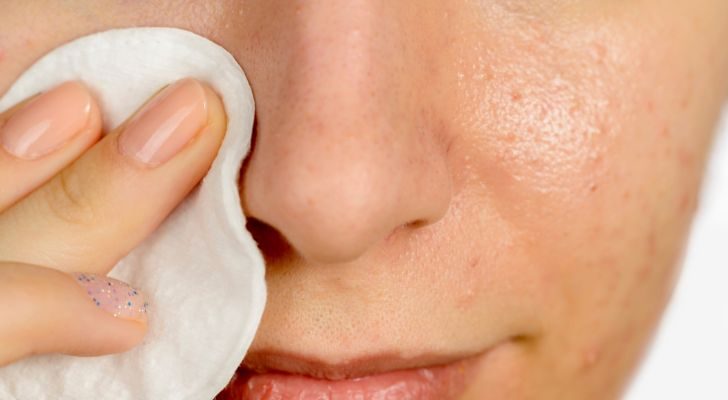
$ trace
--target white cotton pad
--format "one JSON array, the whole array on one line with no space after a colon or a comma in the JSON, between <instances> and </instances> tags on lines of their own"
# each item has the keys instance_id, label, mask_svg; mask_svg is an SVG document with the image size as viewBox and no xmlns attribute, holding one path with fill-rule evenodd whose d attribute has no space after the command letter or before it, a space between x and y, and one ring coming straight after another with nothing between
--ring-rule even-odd
<instances>
[{"instance_id":1,"label":"white cotton pad","mask_svg":"<svg viewBox=\"0 0 728 400\"><path fill-rule=\"evenodd\" d=\"M36 356L0 369L0 399L39 400L127 400L210 400L226 386L250 346L262 315L265 301L264 260L246 227L240 204L237 184L240 166L250 147L254 110L252 93L242 69L226 50L205 38L183 30L166 28L134 28L108 31L84 37L57 48L42 58L23 74L0 101L0 111L28 97L68 79L82 80L92 89L100 103L106 132L121 123L161 87L188 75L208 82L222 97L228 118L227 132L221 149L209 173L198 187L149 238L116 265L110 275L142 289L150 302L148 334L141 345L123 354L95 357L76 357L61 355Z\"/></svg>"}]
</instances>

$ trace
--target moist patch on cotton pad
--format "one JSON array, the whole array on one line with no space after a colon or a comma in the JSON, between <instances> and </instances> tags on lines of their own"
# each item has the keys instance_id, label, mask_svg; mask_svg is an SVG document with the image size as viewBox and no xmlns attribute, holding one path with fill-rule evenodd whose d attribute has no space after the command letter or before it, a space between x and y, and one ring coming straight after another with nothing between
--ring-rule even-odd
<instances>
[{"instance_id":1,"label":"moist patch on cotton pad","mask_svg":"<svg viewBox=\"0 0 728 400\"><path fill-rule=\"evenodd\" d=\"M59 355L35 356L0 369L0 398L32 400L83 399L110 400L140 399L209 400L224 388L249 348L261 319L266 297L263 259L253 239L245 228L245 219L241 210L237 185L240 166L250 147L254 110L252 92L243 71L231 55L220 46L191 32L170 28L132 28L106 31L81 38L57 48L39 60L19 78L0 101L0 110L4 110L27 97L67 80L76 79L84 82L92 89L100 103L107 132L127 119L134 111L163 86L183 77L194 77L207 82L222 96L228 118L226 137L209 173L198 187L149 238L115 266L110 275L142 289L149 300L149 331L142 344L126 353L90 358Z\"/></svg>"}]
</instances>

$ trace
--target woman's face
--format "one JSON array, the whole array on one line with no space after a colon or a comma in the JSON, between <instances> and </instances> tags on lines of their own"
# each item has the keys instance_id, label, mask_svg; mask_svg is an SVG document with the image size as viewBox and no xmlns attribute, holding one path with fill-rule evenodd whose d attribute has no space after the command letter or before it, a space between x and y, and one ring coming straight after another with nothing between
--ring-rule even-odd
<instances>
[{"instance_id":1,"label":"woman's face","mask_svg":"<svg viewBox=\"0 0 728 400\"><path fill-rule=\"evenodd\" d=\"M192 30L217 42L231 52L247 73L257 104L254 148L241 173L241 203L267 261L268 306L245 365L256 371L279 370L334 379L469 360L457 368L472 377L464 399L613 398L622 390L641 355L671 291L692 216L713 126L728 91L728 2L721 0L561 0L345 1L222 0L218 1L52 0L4 3L0 17L0 94L39 56L73 38L114 27L171 26Z\"/></svg>"}]
</instances>

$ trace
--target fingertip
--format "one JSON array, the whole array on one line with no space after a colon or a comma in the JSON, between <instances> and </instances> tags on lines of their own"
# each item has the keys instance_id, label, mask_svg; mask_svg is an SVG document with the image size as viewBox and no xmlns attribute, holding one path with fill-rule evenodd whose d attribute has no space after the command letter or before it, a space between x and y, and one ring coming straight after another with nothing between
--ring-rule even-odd
<instances>
[{"instance_id":1,"label":"fingertip","mask_svg":"<svg viewBox=\"0 0 728 400\"><path fill-rule=\"evenodd\" d=\"M227 116L225 110L224 104L219 94L207 83L201 82L203 88L207 99L208 123L208 127L212 129L212 133L221 139L225 132L227 124Z\"/></svg>"},{"instance_id":2,"label":"fingertip","mask_svg":"<svg viewBox=\"0 0 728 400\"><path fill-rule=\"evenodd\" d=\"M201 146L205 147L212 140L217 127L221 125L219 113L220 106L218 97L209 91L201 81L193 78L183 78L168 86L158 93L135 114L121 131L118 137L118 149L121 154L141 167L147 169L153 169L169 163L173 163Z\"/></svg>"},{"instance_id":3,"label":"fingertip","mask_svg":"<svg viewBox=\"0 0 728 400\"><path fill-rule=\"evenodd\" d=\"M116 319L100 325L98 320L92 332L88 334L88 339L85 343L71 342L67 348L58 353L77 356L98 356L123 353L131 350L140 345L146 336L148 325L146 322L132 320Z\"/></svg>"},{"instance_id":4,"label":"fingertip","mask_svg":"<svg viewBox=\"0 0 728 400\"><path fill-rule=\"evenodd\" d=\"M79 80L73 80L65 82L58 86L65 86L69 87L71 91L78 93L77 96L84 98L86 105L86 112L87 118L85 123L78 131L64 146L63 152L69 152L77 157L90 148L99 141L103 134L103 115L98 100L92 90L83 82Z\"/></svg>"},{"instance_id":5,"label":"fingertip","mask_svg":"<svg viewBox=\"0 0 728 400\"><path fill-rule=\"evenodd\" d=\"M85 128L86 134L90 140L89 145L95 142L102 136L103 130L103 115L97 97L91 89L81 81L74 81L84 90L88 93L89 99L89 117Z\"/></svg>"},{"instance_id":6,"label":"fingertip","mask_svg":"<svg viewBox=\"0 0 728 400\"><path fill-rule=\"evenodd\" d=\"M99 294L78 283L75 277L57 270L28 264L0 263L0 307L3 311L3 319L0 323L0 342L7 346L0 346L0 366L24 357L40 354L55 353L84 356L111 354L127 351L142 342L147 330L146 318L123 318L119 312L102 309L92 301L93 295L102 296L109 302L122 297L118 290L104 289ZM128 285L121 283L118 289L122 289L125 296L136 299L143 297L126 292Z\"/></svg>"},{"instance_id":7,"label":"fingertip","mask_svg":"<svg viewBox=\"0 0 728 400\"><path fill-rule=\"evenodd\" d=\"M83 342L75 341L68 341L64 343L63 347L55 350L56 353L77 356L82 356L89 357L123 353L131 350L141 344L146 335L148 327L146 323L138 321L117 319L100 325L98 320L92 329L88 330L84 333L85 339Z\"/></svg>"},{"instance_id":8,"label":"fingertip","mask_svg":"<svg viewBox=\"0 0 728 400\"><path fill-rule=\"evenodd\" d=\"M79 314L75 330L84 332L85 340L81 342L68 341L71 346L63 353L84 356L90 356L126 352L141 343L145 336L148 328L147 316L148 304L145 297L141 291L122 281L101 275L82 273L71 273L70 276L77 285L76 291L82 294L77 299L74 310Z\"/></svg>"},{"instance_id":9,"label":"fingertip","mask_svg":"<svg viewBox=\"0 0 728 400\"><path fill-rule=\"evenodd\" d=\"M214 159L223 141L227 127L227 116L224 104L220 96L208 83L198 80L204 92L206 101L207 121L205 125L200 131L197 136L193 141L195 146L200 148L198 157L203 161L203 165L209 166Z\"/></svg>"}]
</instances>

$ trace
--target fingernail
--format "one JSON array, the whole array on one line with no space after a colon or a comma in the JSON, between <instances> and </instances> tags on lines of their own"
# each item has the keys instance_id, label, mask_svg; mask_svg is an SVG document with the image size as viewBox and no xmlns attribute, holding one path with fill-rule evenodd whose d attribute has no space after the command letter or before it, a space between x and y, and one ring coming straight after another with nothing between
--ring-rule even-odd
<instances>
[{"instance_id":1,"label":"fingernail","mask_svg":"<svg viewBox=\"0 0 728 400\"><path fill-rule=\"evenodd\" d=\"M115 317L142 321L146 321L148 304L145 299L142 293L128 284L119 280L105 276L85 273L71 273L75 281L83 287L90 298L96 306L110 313Z\"/></svg>"},{"instance_id":2,"label":"fingernail","mask_svg":"<svg viewBox=\"0 0 728 400\"><path fill-rule=\"evenodd\" d=\"M0 141L7 152L18 158L32 160L37 159L54 151L61 147L81 130L88 123L92 99L88 91L80 82L70 81L62 84L34 98L11 116L0 130Z\"/></svg>"},{"instance_id":3,"label":"fingernail","mask_svg":"<svg viewBox=\"0 0 728 400\"><path fill-rule=\"evenodd\" d=\"M119 147L121 152L149 166L157 166L166 162L178 153L204 126L207 122L207 105L205 92L203 86L196 80L187 78L173 84L163 90L137 113L129 123L119 139Z\"/></svg>"}]
</instances>

